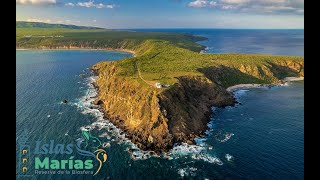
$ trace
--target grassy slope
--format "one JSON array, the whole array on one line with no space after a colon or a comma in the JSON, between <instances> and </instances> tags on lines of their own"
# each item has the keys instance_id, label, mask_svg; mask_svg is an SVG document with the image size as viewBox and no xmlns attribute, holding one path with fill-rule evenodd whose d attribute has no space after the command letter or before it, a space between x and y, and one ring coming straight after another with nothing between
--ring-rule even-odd
<instances>
[{"instance_id":1,"label":"grassy slope","mask_svg":"<svg viewBox=\"0 0 320 180\"><path fill-rule=\"evenodd\" d=\"M218 79L224 87L241 83L271 83L286 76L292 76L303 75L299 72L285 71L283 73L273 72L282 67L281 62L292 62L303 63L303 57L260 55L232 54L203 54L197 53L204 47L195 43L195 40L203 40L203 38L190 36L185 34L171 33L155 33L139 32L117 31L102 29L82 29L60 28L17 28L16 37L16 46L26 48L35 48L42 47L55 48L65 46L71 46L91 48L102 48L129 49L137 52L137 57L117 62L121 69L118 75L140 81L154 83L158 81L164 84L172 84L176 82L176 77L188 75L206 75L217 67L222 67L231 71L234 69L240 70L242 72L231 72ZM54 36L59 35L65 37L59 38L25 38L29 35L38 36ZM253 68L250 73L247 67ZM251 76L247 76L248 72Z\"/></svg>"},{"instance_id":2,"label":"grassy slope","mask_svg":"<svg viewBox=\"0 0 320 180\"><path fill-rule=\"evenodd\" d=\"M77 29L104 29L102 28L93 27L81 26L72 25L60 24L52 24L40 22L32 22L20 21L16 21L16 28L60 28Z\"/></svg>"},{"instance_id":3,"label":"grassy slope","mask_svg":"<svg viewBox=\"0 0 320 180\"><path fill-rule=\"evenodd\" d=\"M221 106L233 104L232 95L224 89L229 86L242 83L273 83L287 76L303 76L304 61L303 57L260 55L234 54L202 54L198 52L204 48L193 41L202 39L183 34L167 33L140 33L105 30L93 30L83 29L79 30L60 28L56 29L50 28L17 28L16 46L22 48L57 48L75 46L89 48L119 48L132 50L136 52L136 57L110 62L101 62L91 67L100 73L96 83L99 88L99 99L104 102L102 106L108 119L126 132L127 136L142 149L151 149L157 152L166 151L176 142L183 142L192 143L195 137L205 131L212 105ZM59 38L24 38L28 35L60 35L65 37ZM171 84L170 88L164 89L157 89L154 85L156 81L165 84Z\"/></svg>"},{"instance_id":4,"label":"grassy slope","mask_svg":"<svg viewBox=\"0 0 320 180\"><path fill-rule=\"evenodd\" d=\"M43 46L52 48L71 45L74 46L84 46L94 48L121 48L130 49L134 50L137 46L145 41L150 39L161 40L169 41L174 43L178 46L190 49L195 51L199 51L203 48L201 45L195 44L191 41L194 39L200 40L205 38L196 38L192 36L182 34L170 33L152 33L136 32L120 31L101 29L80 29L58 28L16 28L16 47L35 48ZM61 38L41 38L37 37L33 38L29 38L25 37L30 35L37 36L65 36Z\"/></svg>"},{"instance_id":5,"label":"grassy slope","mask_svg":"<svg viewBox=\"0 0 320 180\"><path fill-rule=\"evenodd\" d=\"M217 77L223 86L226 87L236 84L243 83L271 83L288 76L298 76L303 75L303 70L285 70L281 73L277 72L279 68L285 68L284 63L296 63L303 64L303 57L285 56L259 55L239 54L202 54L185 49L177 47L173 44L169 42L163 42L147 41L141 46L150 48L144 53L137 57L118 62L121 68L119 75L126 77L135 77L139 76L136 66L139 68L142 77L147 81L155 82L159 81L163 84L174 84L179 76L188 76L203 75L211 79L215 79L209 75L214 75L214 71L218 72L223 71L227 71L229 72L219 77Z\"/></svg>"}]
</instances>

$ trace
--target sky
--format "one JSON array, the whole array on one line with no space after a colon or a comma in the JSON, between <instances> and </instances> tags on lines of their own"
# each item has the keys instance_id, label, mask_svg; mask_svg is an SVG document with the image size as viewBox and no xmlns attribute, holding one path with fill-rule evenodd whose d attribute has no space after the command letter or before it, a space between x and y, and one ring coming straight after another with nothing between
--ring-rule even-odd
<instances>
[{"instance_id":1,"label":"sky","mask_svg":"<svg viewBox=\"0 0 320 180\"><path fill-rule=\"evenodd\" d=\"M114 29L147 28L213 28L256 29L304 29L304 0L16 0L16 20L21 21L40 22L70 24L100 27Z\"/></svg>"}]
</instances>

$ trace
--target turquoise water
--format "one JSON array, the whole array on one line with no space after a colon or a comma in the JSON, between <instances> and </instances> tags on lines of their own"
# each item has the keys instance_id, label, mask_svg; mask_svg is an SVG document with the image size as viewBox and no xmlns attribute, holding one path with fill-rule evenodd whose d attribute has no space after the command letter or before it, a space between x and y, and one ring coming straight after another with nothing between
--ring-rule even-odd
<instances>
[{"instance_id":1,"label":"turquoise water","mask_svg":"<svg viewBox=\"0 0 320 180\"><path fill-rule=\"evenodd\" d=\"M177 146L165 157L150 157L147 152L134 151L136 158L127 152L129 148L136 149L115 127L102 120L101 115L97 110L90 108L90 100L96 94L89 82L93 80L87 76L83 79L78 75L90 72L85 69L102 60L115 60L132 56L127 53L108 51L85 51L74 50L70 51L16 51L16 71L16 120L17 136L25 129L28 133L32 153L30 159L37 157L55 159L68 159L72 156L76 159L89 159L76 153L70 154L57 154L38 155L33 153L38 139L47 144L53 139L55 144L64 144L75 143L77 139L82 138L81 129L89 129L93 136L97 137L106 145L105 150L108 157L97 176L87 175L35 175L31 177L19 177L19 179L158 179L177 179L181 178L196 179L303 179L304 171L304 81L290 83L285 86L268 89L264 88L237 91L236 96L242 104L232 108L218 109L213 110L213 117L208 125L207 135L197 140L197 145L192 146L186 145ZM99 166L94 160L94 171ZM67 104L60 103L64 99L68 100ZM32 163L30 173L34 171Z\"/></svg>"}]
</instances>

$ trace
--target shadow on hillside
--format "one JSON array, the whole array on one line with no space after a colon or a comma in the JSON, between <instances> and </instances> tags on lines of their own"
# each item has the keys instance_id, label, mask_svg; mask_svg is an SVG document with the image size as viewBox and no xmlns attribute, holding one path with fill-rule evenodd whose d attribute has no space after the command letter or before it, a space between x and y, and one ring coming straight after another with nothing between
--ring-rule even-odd
<instances>
[{"instance_id":1,"label":"shadow on hillside","mask_svg":"<svg viewBox=\"0 0 320 180\"><path fill-rule=\"evenodd\" d=\"M270 62L267 63L272 67L270 67L270 71L273 73L276 78L281 79L285 78L286 77L296 77L300 76L300 72L291 68L287 66L283 66Z\"/></svg>"},{"instance_id":2,"label":"shadow on hillside","mask_svg":"<svg viewBox=\"0 0 320 180\"><path fill-rule=\"evenodd\" d=\"M258 78L248 74L244 73L237 69L228 67L223 65L219 65L221 66L214 66L196 69L200 72L204 74L207 78L224 87L228 87L237 84L242 84L261 83L269 83L264 80Z\"/></svg>"}]
</instances>

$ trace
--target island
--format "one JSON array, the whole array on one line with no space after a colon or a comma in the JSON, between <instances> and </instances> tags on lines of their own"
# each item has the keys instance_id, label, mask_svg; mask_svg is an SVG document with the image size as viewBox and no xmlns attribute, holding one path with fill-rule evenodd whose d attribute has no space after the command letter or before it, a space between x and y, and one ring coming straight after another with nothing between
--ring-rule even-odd
<instances>
[{"instance_id":1,"label":"island","mask_svg":"<svg viewBox=\"0 0 320 180\"><path fill-rule=\"evenodd\" d=\"M218 107L234 106L237 102L232 93L226 89L239 84L281 84L286 77L304 77L304 58L296 56L283 56L248 54L205 54L200 52L206 48L196 42L207 39L205 38L183 33L141 32L118 30L111 30L99 28L40 23L16 22L16 49L91 49L120 50L134 53L134 57L111 62L103 61L90 67L97 79L94 84L98 92L98 97L95 102L108 120L125 132L127 137L142 150L151 150L157 153L166 152L177 143L195 144L194 140L206 131L213 106Z\"/></svg>"}]
</instances>

